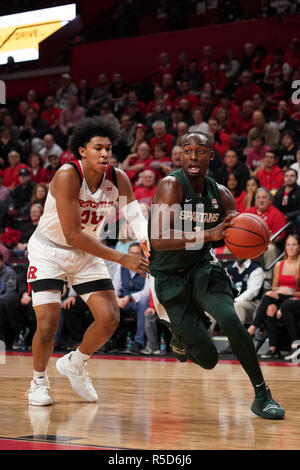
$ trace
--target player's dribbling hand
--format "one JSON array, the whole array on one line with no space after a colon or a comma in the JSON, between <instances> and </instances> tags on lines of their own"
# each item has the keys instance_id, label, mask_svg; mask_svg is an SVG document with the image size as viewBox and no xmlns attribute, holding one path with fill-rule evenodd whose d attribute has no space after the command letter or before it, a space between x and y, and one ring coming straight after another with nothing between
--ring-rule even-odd
<instances>
[{"instance_id":1,"label":"player's dribbling hand","mask_svg":"<svg viewBox=\"0 0 300 470\"><path fill-rule=\"evenodd\" d=\"M149 261L146 259L138 255L129 254L125 254L121 263L123 266L130 270L134 271L138 273L143 277L146 278L146 273L149 273Z\"/></svg>"},{"instance_id":2,"label":"player's dribbling hand","mask_svg":"<svg viewBox=\"0 0 300 470\"><path fill-rule=\"evenodd\" d=\"M221 224L217 225L214 229L211 229L211 240L214 241L218 241L224 238L226 234L226 229L232 225L232 222L233 218L237 216L238 214L236 211L235 213L231 213L225 217Z\"/></svg>"}]
</instances>

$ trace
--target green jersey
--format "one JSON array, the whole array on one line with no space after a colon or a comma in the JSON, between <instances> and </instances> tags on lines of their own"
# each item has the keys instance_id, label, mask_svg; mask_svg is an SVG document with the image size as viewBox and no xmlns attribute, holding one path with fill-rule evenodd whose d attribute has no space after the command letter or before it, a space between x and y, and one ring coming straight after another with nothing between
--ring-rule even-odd
<instances>
[{"instance_id":1,"label":"green jersey","mask_svg":"<svg viewBox=\"0 0 300 470\"><path fill-rule=\"evenodd\" d=\"M209 177L205 177L204 188L204 194L201 196L196 193L190 184L182 169L169 174L178 178L182 186L183 194L180 206L176 212L176 217L174 221L174 229L183 232L202 231L212 229L222 222L224 216L218 187L215 181ZM212 255L210 254L211 242L203 243L202 247L193 247L192 243L186 244L186 249L176 250L155 251L150 239L155 233L155 227L152 226L152 210L149 219L148 229L151 246L151 254L149 267L151 275L155 276L167 272L174 272L188 268L203 261L209 261L213 259ZM166 216L165 211L162 211L162 215Z\"/></svg>"}]
</instances>

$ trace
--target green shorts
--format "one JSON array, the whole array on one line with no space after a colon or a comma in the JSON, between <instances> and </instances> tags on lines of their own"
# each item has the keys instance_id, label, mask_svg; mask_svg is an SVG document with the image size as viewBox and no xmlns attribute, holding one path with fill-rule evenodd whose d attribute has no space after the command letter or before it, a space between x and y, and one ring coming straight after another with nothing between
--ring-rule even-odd
<instances>
[{"instance_id":1,"label":"green shorts","mask_svg":"<svg viewBox=\"0 0 300 470\"><path fill-rule=\"evenodd\" d=\"M186 347L188 347L196 342L201 341L201 337L208 334L207 329L209 327L210 321L205 312L213 314L209 309L209 301L210 297L217 293L224 294L225 301L231 300L231 302L238 292L227 273L221 265L208 262L195 265L188 269L172 273L165 273L150 279L150 283L154 304L159 317L162 320L169 323L169 327L173 333L182 343Z\"/></svg>"}]
</instances>

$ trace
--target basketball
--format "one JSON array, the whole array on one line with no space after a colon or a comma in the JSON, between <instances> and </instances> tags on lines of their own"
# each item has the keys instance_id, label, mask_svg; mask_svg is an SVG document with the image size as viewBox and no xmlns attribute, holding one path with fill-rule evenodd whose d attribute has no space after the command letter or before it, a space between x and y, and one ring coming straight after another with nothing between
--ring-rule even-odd
<instances>
[{"instance_id":1,"label":"basketball","mask_svg":"<svg viewBox=\"0 0 300 470\"><path fill-rule=\"evenodd\" d=\"M243 213L236 216L232 221L232 225L226 229L225 233L226 233L224 240L227 248L234 256L243 259L252 259L257 257L263 253L269 244L271 233L269 227L263 219L257 215L249 213Z\"/></svg>"}]
</instances>

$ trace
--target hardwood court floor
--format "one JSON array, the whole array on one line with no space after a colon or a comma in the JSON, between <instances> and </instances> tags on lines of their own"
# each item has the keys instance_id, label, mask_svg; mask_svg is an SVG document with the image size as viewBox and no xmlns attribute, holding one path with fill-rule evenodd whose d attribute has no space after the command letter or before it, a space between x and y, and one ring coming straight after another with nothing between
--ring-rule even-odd
<instances>
[{"instance_id":1,"label":"hardwood court floor","mask_svg":"<svg viewBox=\"0 0 300 470\"><path fill-rule=\"evenodd\" d=\"M85 403L73 392L67 380L58 374L55 368L57 357L51 356L48 372L51 383L51 394L55 402L51 407L29 407L24 393L28 388L32 374L32 359L30 354L13 354L6 356L6 364L0 364L0 449L43 448L69 449L80 448L138 449L193 450L252 450L256 449L281 450L300 449L300 365L262 365L266 381L271 387L274 398L286 409L286 419L282 421L269 421L256 417L250 410L253 394L249 380L239 364L234 361L221 361L212 371L206 371L191 363L182 364L170 358L153 358L98 356L89 361L89 371L100 397L98 404Z\"/></svg>"}]
</instances>

